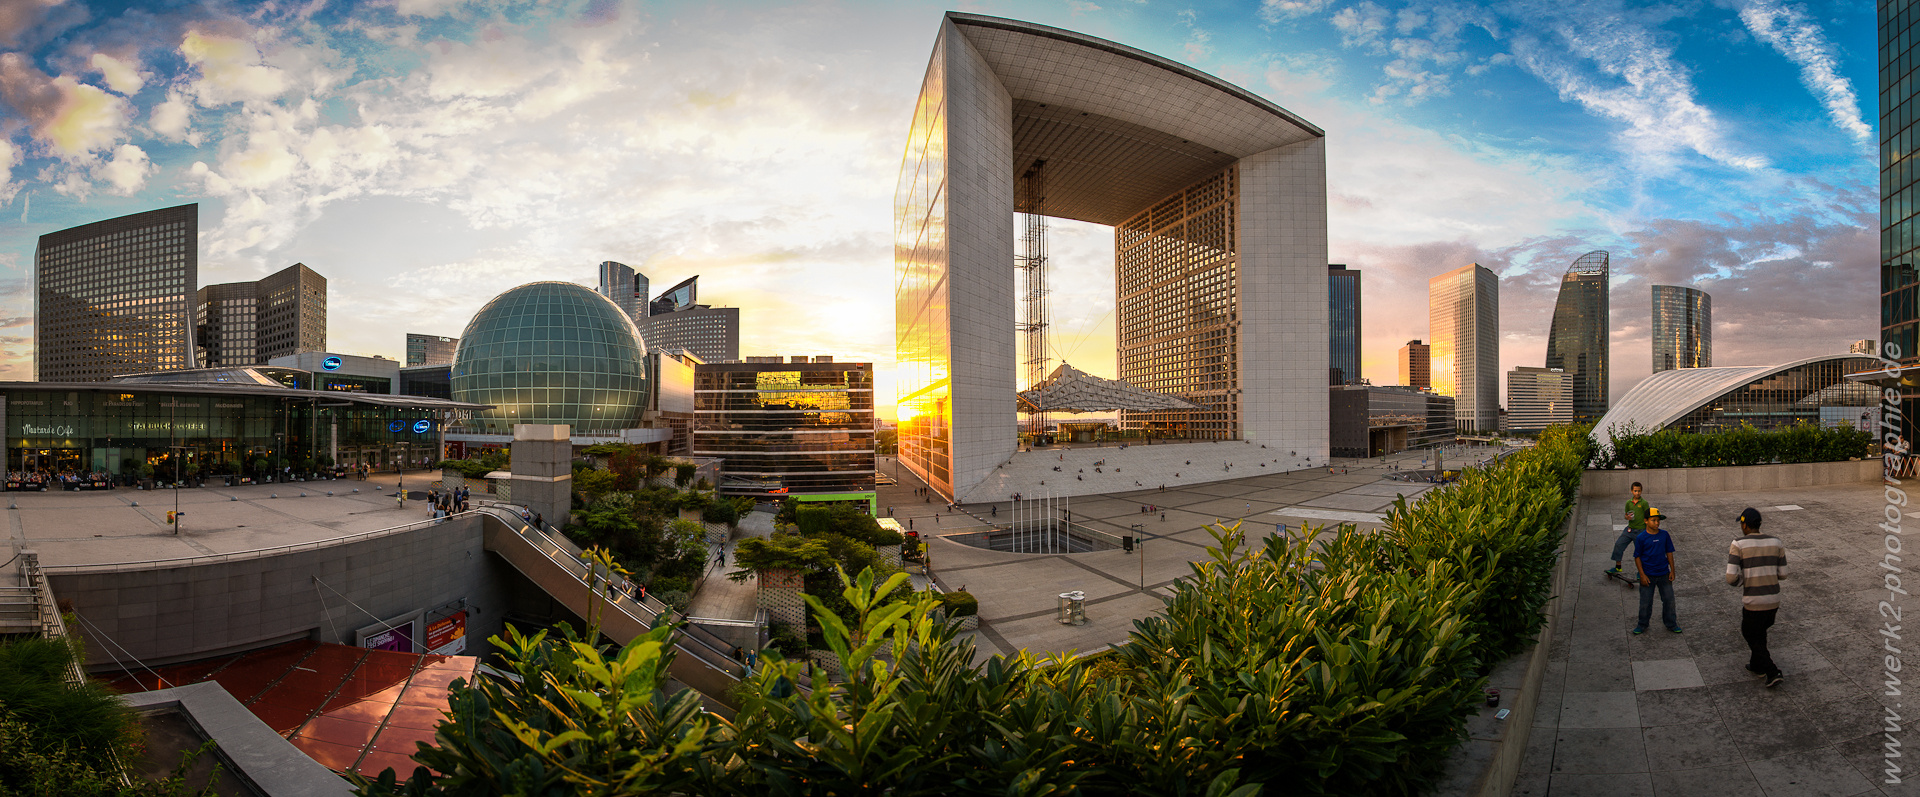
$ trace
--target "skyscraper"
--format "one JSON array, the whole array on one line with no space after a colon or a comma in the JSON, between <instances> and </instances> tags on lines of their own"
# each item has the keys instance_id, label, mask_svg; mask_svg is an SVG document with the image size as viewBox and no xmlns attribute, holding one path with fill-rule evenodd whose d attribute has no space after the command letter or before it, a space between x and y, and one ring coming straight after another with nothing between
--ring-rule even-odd
<instances>
[{"instance_id":1,"label":"skyscraper","mask_svg":"<svg viewBox=\"0 0 1920 797\"><path fill-rule=\"evenodd\" d=\"M1539 431L1552 426L1572 423L1576 395L1574 375L1557 368L1519 366L1508 372L1507 383L1508 426L1512 431Z\"/></svg>"},{"instance_id":2,"label":"skyscraper","mask_svg":"<svg viewBox=\"0 0 1920 797\"><path fill-rule=\"evenodd\" d=\"M1881 294L1882 326L1880 355L1909 369L1920 363L1920 274L1915 273L1915 248L1920 245L1920 221L1913 216L1920 210L1920 192L1912 189L1920 179L1920 168L1914 168L1915 119L1920 117L1920 102L1915 99L1920 80L1911 74L1920 63L1920 39L1914 23L1920 22L1920 4L1910 0L1878 0L1878 34L1880 107L1881 243ZM1906 440L1915 438L1914 415L1920 411L1920 387L1905 379L1899 387L1902 397L1899 430Z\"/></svg>"},{"instance_id":3,"label":"skyscraper","mask_svg":"<svg viewBox=\"0 0 1920 797\"><path fill-rule=\"evenodd\" d=\"M636 322L649 349L689 353L707 363L730 363L739 361L739 308L717 308L697 303L697 275L672 287L650 302L643 303L647 315ZM636 278L644 285L644 276Z\"/></svg>"},{"instance_id":4,"label":"skyscraper","mask_svg":"<svg viewBox=\"0 0 1920 797\"><path fill-rule=\"evenodd\" d=\"M1596 249L1576 258L1565 273L1558 296L1547 342L1545 368L1563 370L1568 376L1573 392L1572 421L1576 423L1594 422L1604 415L1609 404L1610 346L1610 254Z\"/></svg>"},{"instance_id":5,"label":"skyscraper","mask_svg":"<svg viewBox=\"0 0 1920 797\"><path fill-rule=\"evenodd\" d=\"M197 203L104 220L40 236L35 255L35 365L39 381L103 381L115 375L194 367L195 361L192 331L194 308L191 301L197 281Z\"/></svg>"},{"instance_id":6,"label":"skyscraper","mask_svg":"<svg viewBox=\"0 0 1920 797\"><path fill-rule=\"evenodd\" d=\"M1399 384L1412 387L1419 390L1430 390L1432 386L1431 355L1431 347L1416 339L1410 341L1399 350Z\"/></svg>"},{"instance_id":7,"label":"skyscraper","mask_svg":"<svg viewBox=\"0 0 1920 797\"><path fill-rule=\"evenodd\" d=\"M405 340L405 365L409 367L427 365L451 365L457 351L459 338L411 333L407 333Z\"/></svg>"},{"instance_id":8,"label":"skyscraper","mask_svg":"<svg viewBox=\"0 0 1920 797\"><path fill-rule=\"evenodd\" d=\"M637 325L642 323L647 314L647 298L650 286L648 278L627 265L612 261L604 261L599 266L599 283L598 292L610 299L628 315Z\"/></svg>"},{"instance_id":9,"label":"skyscraper","mask_svg":"<svg viewBox=\"0 0 1920 797\"><path fill-rule=\"evenodd\" d=\"M1697 368L1712 367L1712 331L1711 298L1707 293L1693 288L1679 286L1653 285L1652 293L1652 371L1657 372L1682 368Z\"/></svg>"},{"instance_id":10,"label":"skyscraper","mask_svg":"<svg viewBox=\"0 0 1920 797\"><path fill-rule=\"evenodd\" d=\"M210 285L196 291L194 340L201 366L220 367L266 364L270 359L306 351L326 350L327 314L327 279L300 262L289 267L257 281Z\"/></svg>"},{"instance_id":11,"label":"skyscraper","mask_svg":"<svg viewBox=\"0 0 1920 797\"><path fill-rule=\"evenodd\" d=\"M1429 279L1431 374L1434 392L1455 397L1455 427L1462 431L1488 431L1497 430L1500 389L1498 278L1489 270L1474 263Z\"/></svg>"},{"instance_id":12,"label":"skyscraper","mask_svg":"<svg viewBox=\"0 0 1920 797\"><path fill-rule=\"evenodd\" d=\"M1329 300L1330 377L1332 384L1357 384L1361 377L1360 365L1362 334L1361 311L1361 272L1340 264L1329 264L1328 286Z\"/></svg>"}]
</instances>

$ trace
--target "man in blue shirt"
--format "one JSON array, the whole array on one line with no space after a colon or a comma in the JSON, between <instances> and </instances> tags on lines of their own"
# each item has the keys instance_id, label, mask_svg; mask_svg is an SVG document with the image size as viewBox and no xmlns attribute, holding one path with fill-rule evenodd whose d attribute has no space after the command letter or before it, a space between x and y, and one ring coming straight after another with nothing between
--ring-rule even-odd
<instances>
[{"instance_id":1,"label":"man in blue shirt","mask_svg":"<svg viewBox=\"0 0 1920 797\"><path fill-rule=\"evenodd\" d=\"M1661 600L1663 624L1673 633L1680 633L1681 629L1677 622L1672 582L1674 549L1670 534L1661 531L1661 522L1665 516L1658 508L1649 508L1646 518L1646 530L1634 539L1634 555L1639 571L1639 603L1638 622L1631 632L1636 635L1646 632L1650 620L1654 593L1658 591Z\"/></svg>"}]
</instances>

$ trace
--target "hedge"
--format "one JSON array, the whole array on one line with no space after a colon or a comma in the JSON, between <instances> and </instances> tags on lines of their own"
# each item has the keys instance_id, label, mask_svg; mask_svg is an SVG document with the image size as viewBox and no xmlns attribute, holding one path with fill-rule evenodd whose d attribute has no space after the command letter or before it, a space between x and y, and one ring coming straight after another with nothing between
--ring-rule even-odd
<instances>
[{"instance_id":1,"label":"hedge","mask_svg":"<svg viewBox=\"0 0 1920 797\"><path fill-rule=\"evenodd\" d=\"M1648 432L1633 426L1610 429L1612 448L1601 450L1594 460L1599 468L1670 468L1839 461L1872 455L1873 435L1850 427L1825 427L1802 420L1790 426L1761 432L1746 421L1737 427L1705 433L1693 433L1671 428Z\"/></svg>"},{"instance_id":2,"label":"hedge","mask_svg":"<svg viewBox=\"0 0 1920 797\"><path fill-rule=\"evenodd\" d=\"M741 703L731 722L702 713L693 692L666 692L670 629L657 629L612 656L573 637L498 638L503 669L521 676L520 683L489 680L453 690L451 717L414 759L426 767L402 784L395 773L357 782L361 794L585 793L986 795L990 794L1183 795L1250 797L1268 784L1288 795L1406 795L1430 789L1479 701L1492 664L1522 650L1539 632L1562 531L1588 451L1584 432L1551 429L1537 446L1429 492L1416 506L1397 501L1382 531L1365 536L1348 529L1323 546L1284 537L1249 545L1237 527L1215 528L1210 560L1195 563L1161 614L1137 622L1128 643L1087 663L1037 659L1023 651L974 666L975 649L931 593L893 601L906 575L840 577L847 621L808 594L814 621L847 677L830 689L823 671L770 650L735 696ZM795 686L809 670L818 689L803 694Z\"/></svg>"}]
</instances>

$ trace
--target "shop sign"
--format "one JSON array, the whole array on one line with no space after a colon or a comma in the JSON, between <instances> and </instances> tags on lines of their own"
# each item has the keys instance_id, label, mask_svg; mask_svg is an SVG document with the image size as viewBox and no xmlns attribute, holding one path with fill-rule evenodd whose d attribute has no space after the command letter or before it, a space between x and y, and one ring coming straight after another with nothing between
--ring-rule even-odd
<instances>
[{"instance_id":1,"label":"shop sign","mask_svg":"<svg viewBox=\"0 0 1920 797\"><path fill-rule=\"evenodd\" d=\"M422 434L431 431L434 423L430 420L420 420L415 423L412 428L413 432L417 434Z\"/></svg>"},{"instance_id":2,"label":"shop sign","mask_svg":"<svg viewBox=\"0 0 1920 797\"><path fill-rule=\"evenodd\" d=\"M392 421L388 426L388 432L398 433L401 432L405 429L405 421Z\"/></svg>"},{"instance_id":3,"label":"shop sign","mask_svg":"<svg viewBox=\"0 0 1920 797\"><path fill-rule=\"evenodd\" d=\"M426 636L427 652L431 654L452 655L463 653L465 649L466 623L466 612L462 610L432 621L427 625Z\"/></svg>"},{"instance_id":4,"label":"shop sign","mask_svg":"<svg viewBox=\"0 0 1920 797\"><path fill-rule=\"evenodd\" d=\"M75 434L75 427L68 425L38 426L31 424L22 424L23 434L28 435L70 437Z\"/></svg>"},{"instance_id":5,"label":"shop sign","mask_svg":"<svg viewBox=\"0 0 1920 797\"><path fill-rule=\"evenodd\" d=\"M322 362L322 368L329 371L337 370L342 367L343 363L342 359L337 356L328 356Z\"/></svg>"}]
</instances>

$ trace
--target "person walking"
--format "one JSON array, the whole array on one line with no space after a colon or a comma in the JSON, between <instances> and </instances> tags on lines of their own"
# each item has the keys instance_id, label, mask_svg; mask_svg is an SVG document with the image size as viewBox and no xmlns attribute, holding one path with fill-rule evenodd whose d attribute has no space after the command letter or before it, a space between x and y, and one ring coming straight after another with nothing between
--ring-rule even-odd
<instances>
[{"instance_id":1,"label":"person walking","mask_svg":"<svg viewBox=\"0 0 1920 797\"><path fill-rule=\"evenodd\" d=\"M1626 503L1624 512L1627 526L1615 540L1611 555L1613 566L1607 574L1622 574L1622 557L1625 550L1645 528L1649 506L1642 496L1642 485L1639 481L1631 484L1631 497Z\"/></svg>"},{"instance_id":2,"label":"person walking","mask_svg":"<svg viewBox=\"0 0 1920 797\"><path fill-rule=\"evenodd\" d=\"M1682 633L1677 620L1672 582L1674 546L1671 541L1671 535L1661 530L1661 521L1666 517L1658 509L1649 507L1645 529L1635 540L1635 558L1639 571L1639 608L1636 626L1632 630L1632 634L1642 634L1647 630L1655 592L1659 592L1662 608L1662 622L1668 630L1674 633Z\"/></svg>"},{"instance_id":3,"label":"person walking","mask_svg":"<svg viewBox=\"0 0 1920 797\"><path fill-rule=\"evenodd\" d=\"M1776 537L1761 533L1762 516L1756 509L1748 507L1736 519L1742 535L1730 543L1725 579L1727 584L1743 588L1741 630L1750 650L1750 659L1746 667L1749 672L1761 678L1765 687L1772 688L1781 683L1784 676L1771 657L1768 647L1768 630L1775 622L1779 607L1779 582L1787 578L1787 559L1784 545Z\"/></svg>"}]
</instances>

